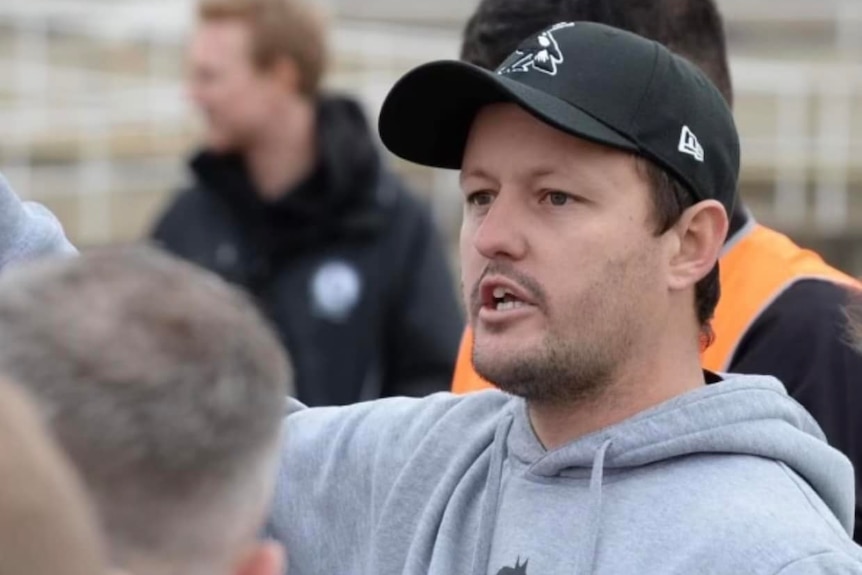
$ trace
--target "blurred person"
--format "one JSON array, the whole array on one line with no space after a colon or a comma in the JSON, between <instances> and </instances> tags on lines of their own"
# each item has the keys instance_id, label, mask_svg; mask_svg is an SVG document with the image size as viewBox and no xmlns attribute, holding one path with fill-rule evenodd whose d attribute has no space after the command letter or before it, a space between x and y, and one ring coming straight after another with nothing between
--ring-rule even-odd
<instances>
[{"instance_id":1,"label":"blurred person","mask_svg":"<svg viewBox=\"0 0 862 575\"><path fill-rule=\"evenodd\" d=\"M272 575L284 571L281 546L257 540L274 483L279 427L290 377L286 359L276 339L250 300L209 273L150 248L121 247L92 251L77 258L51 259L23 266L0 277L0 371L23 385L33 395L64 450L82 476L106 534L112 565L135 575Z\"/></svg>"},{"instance_id":2,"label":"blurred person","mask_svg":"<svg viewBox=\"0 0 862 575\"><path fill-rule=\"evenodd\" d=\"M66 458L50 436L30 398L16 386L4 380L0 380L0 497L0 573L5 575L97 575L106 573L106 557L96 521L79 480Z\"/></svg>"},{"instance_id":3,"label":"blurred person","mask_svg":"<svg viewBox=\"0 0 862 575\"><path fill-rule=\"evenodd\" d=\"M850 539L853 521L853 469L846 457L828 445L815 422L773 377L705 373L698 354L717 300L717 265L735 200L739 166L739 142L731 112L721 95L696 67L652 41L602 24L559 23L526 40L495 72L458 61L429 63L406 74L386 97L379 123L382 142L401 158L432 167L460 169L464 208L460 247L463 293L476 338L475 366L503 389L463 395L439 394L423 399L393 398L342 408L292 409L285 422L282 466L268 531L289 546L292 575L327 573L430 575L738 573L779 574L862 573L862 551Z\"/></svg>"},{"instance_id":4,"label":"blurred person","mask_svg":"<svg viewBox=\"0 0 862 575\"><path fill-rule=\"evenodd\" d=\"M708 370L775 375L817 420L831 444L849 456L857 469L862 468L862 419L856 415L862 406L862 357L847 345L847 332L843 309L860 283L826 264L817 254L797 246L787 237L756 222L743 203L738 202L730 220L730 232L720 260L721 296L713 318L714 341L702 354L703 364ZM699 66L732 105L733 93L722 18L713 0L483 0L465 27L461 59L494 70L525 37L560 20L593 21L624 29L657 41ZM471 362L472 334L468 329L463 340L452 388L459 393L491 386L476 373ZM862 474L857 474L856 502L857 541L862 541Z\"/></svg>"},{"instance_id":5,"label":"blurred person","mask_svg":"<svg viewBox=\"0 0 862 575\"><path fill-rule=\"evenodd\" d=\"M313 9L297 0L204 0L199 4L198 23L189 51L191 96L206 120L207 138L204 149L190 162L195 184L178 195L156 226L153 235L167 249L209 269L252 292L274 323L295 364L298 398L309 405L345 404L381 396L418 395L448 389L464 322L447 257L428 210L385 165L359 105L351 99L322 93L321 83L326 69L325 25Z\"/></svg>"}]
</instances>

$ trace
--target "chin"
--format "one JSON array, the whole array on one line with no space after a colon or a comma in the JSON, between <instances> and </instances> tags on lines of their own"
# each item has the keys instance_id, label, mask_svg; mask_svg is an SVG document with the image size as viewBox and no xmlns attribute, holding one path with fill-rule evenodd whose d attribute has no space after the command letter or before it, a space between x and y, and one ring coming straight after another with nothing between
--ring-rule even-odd
<instances>
[{"instance_id":1,"label":"chin","mask_svg":"<svg viewBox=\"0 0 862 575\"><path fill-rule=\"evenodd\" d=\"M210 151L221 154L225 154L239 151L239 147L235 139L228 136L222 133L214 132L209 132L206 136L205 140L206 146Z\"/></svg>"},{"instance_id":2,"label":"chin","mask_svg":"<svg viewBox=\"0 0 862 575\"><path fill-rule=\"evenodd\" d=\"M478 373L488 379L493 380L489 375L493 373L498 373L502 370L509 371L511 367L522 363L525 359L534 357L541 356L541 346L534 345L524 338L520 338L496 335L485 335L484 337L480 337L475 341L473 351L473 360Z\"/></svg>"}]
</instances>

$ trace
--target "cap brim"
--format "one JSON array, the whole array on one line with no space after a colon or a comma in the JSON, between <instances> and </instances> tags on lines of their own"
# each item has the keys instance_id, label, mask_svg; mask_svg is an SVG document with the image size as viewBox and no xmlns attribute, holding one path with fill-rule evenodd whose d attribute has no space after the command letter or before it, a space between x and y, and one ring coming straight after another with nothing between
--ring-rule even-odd
<instances>
[{"instance_id":1,"label":"cap brim","mask_svg":"<svg viewBox=\"0 0 862 575\"><path fill-rule=\"evenodd\" d=\"M381 110L378 127L382 142L394 154L409 161L427 166L460 170L463 155L472 123L479 109L489 104L508 102L516 104L551 126L581 138L620 149L638 151L635 143L582 110L556 97L506 77L464 62L444 61L423 65L410 72L397 82L387 96Z\"/></svg>"}]
</instances>

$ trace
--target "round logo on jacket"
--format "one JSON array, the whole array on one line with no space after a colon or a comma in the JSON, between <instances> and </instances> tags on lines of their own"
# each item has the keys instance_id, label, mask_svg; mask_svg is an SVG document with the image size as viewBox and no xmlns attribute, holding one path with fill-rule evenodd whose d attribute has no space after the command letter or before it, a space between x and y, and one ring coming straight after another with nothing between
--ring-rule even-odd
<instances>
[{"instance_id":1,"label":"round logo on jacket","mask_svg":"<svg viewBox=\"0 0 862 575\"><path fill-rule=\"evenodd\" d=\"M334 321L342 321L348 317L359 301L362 286L361 278L356 268L345 261L330 261L322 265L313 276L310 286L314 313Z\"/></svg>"}]
</instances>

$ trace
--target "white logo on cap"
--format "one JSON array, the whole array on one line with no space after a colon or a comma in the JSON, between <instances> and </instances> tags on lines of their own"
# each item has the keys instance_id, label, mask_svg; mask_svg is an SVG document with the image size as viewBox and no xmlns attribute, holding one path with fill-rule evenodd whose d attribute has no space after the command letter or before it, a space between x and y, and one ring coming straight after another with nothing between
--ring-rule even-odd
<instances>
[{"instance_id":1,"label":"white logo on cap","mask_svg":"<svg viewBox=\"0 0 862 575\"><path fill-rule=\"evenodd\" d=\"M679 149L680 152L693 156L697 161L702 162L704 161L704 151L697 138L688 126L683 126L680 138Z\"/></svg>"},{"instance_id":2,"label":"white logo on cap","mask_svg":"<svg viewBox=\"0 0 862 575\"><path fill-rule=\"evenodd\" d=\"M552 76L557 75L558 65L563 63L564 57L552 32L560 29L572 27L576 24L569 22L557 24L521 45L514 54L517 58L510 64L498 70L497 74L508 74L518 72L528 72L533 69Z\"/></svg>"}]
</instances>

